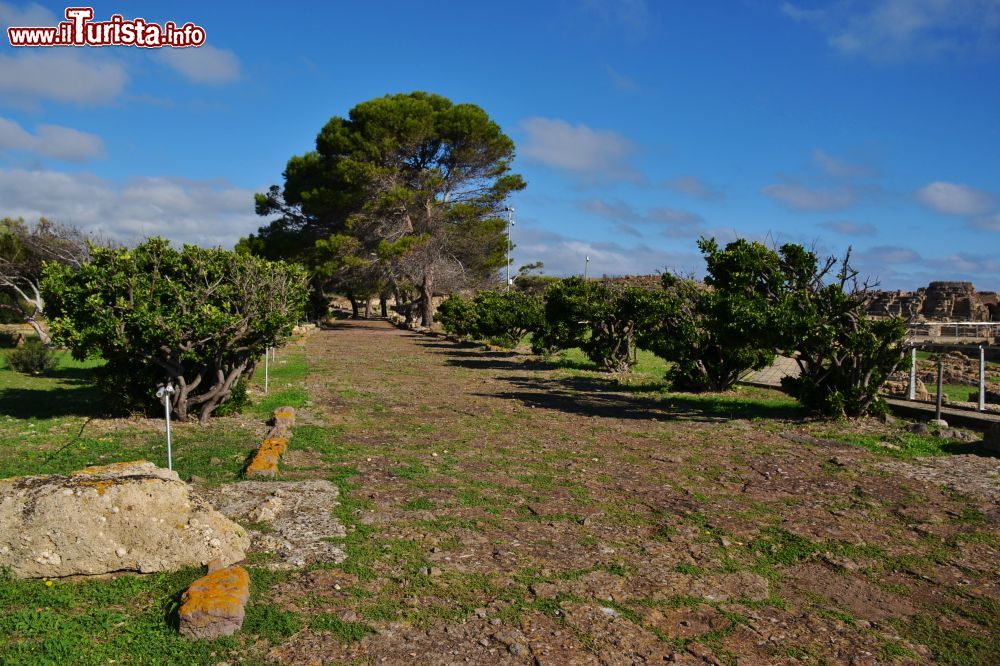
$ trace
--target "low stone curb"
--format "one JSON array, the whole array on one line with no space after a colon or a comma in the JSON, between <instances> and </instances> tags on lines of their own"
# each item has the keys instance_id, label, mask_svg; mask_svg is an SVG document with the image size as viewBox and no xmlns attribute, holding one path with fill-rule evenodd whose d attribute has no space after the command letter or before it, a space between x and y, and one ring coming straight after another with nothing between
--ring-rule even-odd
<instances>
[{"instance_id":1,"label":"low stone curb","mask_svg":"<svg viewBox=\"0 0 1000 666\"><path fill-rule=\"evenodd\" d=\"M179 630L182 635L196 639L212 639L230 635L241 628L245 613L245 605L249 598L249 575L243 567L233 566L213 570L210 564L210 573L192 583L182 595L179 613Z\"/></svg>"},{"instance_id":2,"label":"low stone curb","mask_svg":"<svg viewBox=\"0 0 1000 666\"><path fill-rule=\"evenodd\" d=\"M274 413L274 424L243 473L245 477L275 476L278 471L278 465L280 458L287 449L288 442L291 438L291 428L294 424L295 418L295 409L289 406L277 408Z\"/></svg>"}]
</instances>

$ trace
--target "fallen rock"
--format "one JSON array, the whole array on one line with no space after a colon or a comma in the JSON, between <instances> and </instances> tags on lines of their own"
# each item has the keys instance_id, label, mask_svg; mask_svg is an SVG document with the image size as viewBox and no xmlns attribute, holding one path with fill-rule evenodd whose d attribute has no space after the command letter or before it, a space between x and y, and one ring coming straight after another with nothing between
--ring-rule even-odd
<instances>
[{"instance_id":1,"label":"fallen rock","mask_svg":"<svg viewBox=\"0 0 1000 666\"><path fill-rule=\"evenodd\" d=\"M277 430L286 432L294 425L295 419L295 408L288 406L277 408L274 413L274 425Z\"/></svg>"},{"instance_id":2,"label":"fallen rock","mask_svg":"<svg viewBox=\"0 0 1000 666\"><path fill-rule=\"evenodd\" d=\"M329 539L345 537L347 531L331 511L338 503L339 492L336 485L326 480L280 482L270 481L245 481L222 485L215 488L199 488L199 492L216 506L227 517L244 522L267 524L267 530L258 531L251 526L250 531L253 551L273 553L278 556L261 565L272 570L288 570L320 562L341 562L346 558L343 549Z\"/></svg>"},{"instance_id":3,"label":"fallen rock","mask_svg":"<svg viewBox=\"0 0 1000 666\"><path fill-rule=\"evenodd\" d=\"M249 597L249 575L243 567L232 566L216 570L197 580L182 594L179 612L179 630L182 635L197 639L210 639L231 635L242 626L245 613L244 607Z\"/></svg>"},{"instance_id":4,"label":"fallen rock","mask_svg":"<svg viewBox=\"0 0 1000 666\"><path fill-rule=\"evenodd\" d=\"M143 460L88 468L66 475L18 477L0 480L0 568L8 567L14 576L20 578L95 575L124 571L147 573L174 570L187 566L202 565L216 558L227 564L242 560L251 541L245 530L222 515L199 496L190 494L190 487L175 473Z\"/></svg>"},{"instance_id":5,"label":"fallen rock","mask_svg":"<svg viewBox=\"0 0 1000 666\"><path fill-rule=\"evenodd\" d=\"M272 437L263 441L257 452L251 462L246 469L245 474L248 477L263 476L273 476L277 474L278 468L278 461L287 448L287 440L283 437Z\"/></svg>"}]
</instances>

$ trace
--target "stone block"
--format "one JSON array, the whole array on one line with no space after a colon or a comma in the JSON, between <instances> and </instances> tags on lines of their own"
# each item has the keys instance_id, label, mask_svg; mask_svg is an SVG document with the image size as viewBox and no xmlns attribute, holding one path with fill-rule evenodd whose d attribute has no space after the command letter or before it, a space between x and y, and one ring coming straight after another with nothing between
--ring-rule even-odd
<instances>
[{"instance_id":1,"label":"stone block","mask_svg":"<svg viewBox=\"0 0 1000 666\"><path fill-rule=\"evenodd\" d=\"M179 613L179 629L181 634L194 639L211 639L230 635L241 628L245 613L245 605L249 597L249 576L245 569L239 566L232 566L226 568L218 569L195 581L182 595Z\"/></svg>"}]
</instances>

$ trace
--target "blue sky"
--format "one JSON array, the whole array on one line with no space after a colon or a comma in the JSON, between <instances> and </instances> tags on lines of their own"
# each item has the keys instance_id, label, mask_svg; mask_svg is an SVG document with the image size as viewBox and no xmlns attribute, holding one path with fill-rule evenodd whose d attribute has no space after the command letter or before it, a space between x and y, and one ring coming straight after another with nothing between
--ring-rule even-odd
<instances>
[{"instance_id":1,"label":"blue sky","mask_svg":"<svg viewBox=\"0 0 1000 666\"><path fill-rule=\"evenodd\" d=\"M551 274L580 272L588 255L591 275L701 270L694 241L701 235L799 242L836 254L853 245L857 266L889 288L915 289L934 279L967 279L982 289L1000 290L1000 0L739 1L553 0L549 2L213 3L96 3L97 21L116 13L160 23L190 21L207 29L207 44L199 49L78 48L20 49L0 45L0 215L52 218L96 230L129 243L151 233L199 244L229 246L265 221L253 215L252 194L280 181L287 158L311 149L316 133L331 115L344 115L356 103L388 93L426 90L482 106L519 146L516 167L530 185L515 197L514 266L541 259ZM0 25L55 25L67 5L0 1Z\"/></svg>"}]
</instances>

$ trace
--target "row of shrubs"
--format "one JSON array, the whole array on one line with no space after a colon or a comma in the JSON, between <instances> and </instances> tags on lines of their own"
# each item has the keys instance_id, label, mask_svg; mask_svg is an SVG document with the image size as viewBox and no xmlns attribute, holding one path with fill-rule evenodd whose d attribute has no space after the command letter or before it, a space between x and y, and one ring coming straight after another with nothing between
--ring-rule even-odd
<instances>
[{"instance_id":1,"label":"row of shrubs","mask_svg":"<svg viewBox=\"0 0 1000 666\"><path fill-rule=\"evenodd\" d=\"M886 405L878 391L891 373L906 367L905 326L901 319L870 319L864 313L873 292L850 265L850 251L842 260L820 260L817 255L794 243L775 249L742 238L721 249L713 239L702 239L698 244L707 264L705 283L665 273L659 290L575 277L552 282L543 293L483 291L470 300L452 295L441 304L437 315L447 333L513 348L530 333L533 352L547 354L578 346L598 366L610 372L627 372L635 362L637 348L648 350L672 363L669 376L675 389L694 391L725 391L748 372L769 366L778 354L795 357L801 376L783 380L784 388L808 408L825 414L855 416L884 412Z\"/></svg>"}]
</instances>

